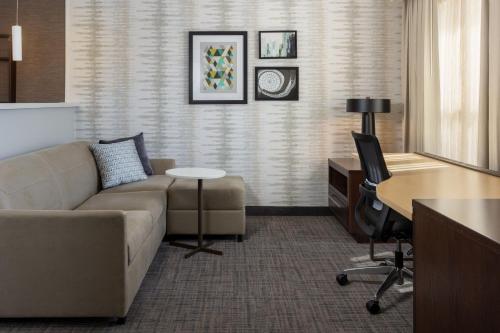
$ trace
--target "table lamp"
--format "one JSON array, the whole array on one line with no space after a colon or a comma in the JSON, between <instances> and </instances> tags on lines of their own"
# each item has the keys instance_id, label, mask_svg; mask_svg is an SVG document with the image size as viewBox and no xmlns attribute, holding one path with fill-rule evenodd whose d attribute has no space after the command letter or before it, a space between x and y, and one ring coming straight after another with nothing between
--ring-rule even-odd
<instances>
[{"instance_id":1,"label":"table lamp","mask_svg":"<svg viewBox=\"0 0 500 333\"><path fill-rule=\"evenodd\" d=\"M361 99L347 99L346 110L348 112L357 112L362 113L362 133L364 134L375 135L375 113L389 113L391 109L391 104L390 99L373 99L368 97Z\"/></svg>"}]
</instances>

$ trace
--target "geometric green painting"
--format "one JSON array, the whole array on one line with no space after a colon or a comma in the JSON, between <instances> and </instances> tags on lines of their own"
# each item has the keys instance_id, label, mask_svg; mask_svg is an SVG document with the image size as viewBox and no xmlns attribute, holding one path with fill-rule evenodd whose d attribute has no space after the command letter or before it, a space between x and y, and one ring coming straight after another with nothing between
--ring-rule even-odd
<instances>
[{"instance_id":1,"label":"geometric green painting","mask_svg":"<svg viewBox=\"0 0 500 333\"><path fill-rule=\"evenodd\" d=\"M230 92L236 90L236 47L232 44L220 45L208 44L208 43L202 47L202 55L201 59L203 76L202 80L203 84L202 90L206 92Z\"/></svg>"}]
</instances>

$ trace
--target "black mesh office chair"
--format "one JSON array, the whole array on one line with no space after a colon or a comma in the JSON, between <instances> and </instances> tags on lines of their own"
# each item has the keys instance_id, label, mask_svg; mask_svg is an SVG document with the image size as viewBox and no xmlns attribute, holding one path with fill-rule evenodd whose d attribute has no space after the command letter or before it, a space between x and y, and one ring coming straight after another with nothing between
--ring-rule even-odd
<instances>
[{"instance_id":1,"label":"black mesh office chair","mask_svg":"<svg viewBox=\"0 0 500 333\"><path fill-rule=\"evenodd\" d=\"M367 235L370 239L370 258L374 261L383 261L379 266L373 266L352 268L343 270L336 278L339 285L347 285L349 274L389 274L375 294L374 298L365 304L370 313L375 314L380 312L379 300L386 290L396 283L403 284L405 276L412 278L413 271L404 266L404 261L412 258L404 258L402 250L402 242L411 242L412 230L412 222L398 214L378 200L376 194L376 188L379 183L391 177L391 173L388 170L378 140L375 136L351 132L354 138L365 180L359 187L360 197L355 209L355 220L358 225ZM392 238L396 239L397 243L394 258L375 258L373 249L375 241L386 241Z\"/></svg>"}]
</instances>

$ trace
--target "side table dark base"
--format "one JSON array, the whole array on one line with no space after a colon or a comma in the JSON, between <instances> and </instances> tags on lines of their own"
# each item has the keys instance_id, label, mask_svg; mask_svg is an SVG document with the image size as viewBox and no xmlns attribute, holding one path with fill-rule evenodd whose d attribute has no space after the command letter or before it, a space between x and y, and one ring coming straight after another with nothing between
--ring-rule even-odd
<instances>
[{"instance_id":1,"label":"side table dark base","mask_svg":"<svg viewBox=\"0 0 500 333\"><path fill-rule=\"evenodd\" d=\"M169 245L193 250L184 256L186 259L199 252L204 252L213 254L218 255L223 255L222 251L215 250L208 248L210 246L214 244L214 242L210 242L206 243L203 245L193 245L175 242L176 241L172 241Z\"/></svg>"},{"instance_id":2,"label":"side table dark base","mask_svg":"<svg viewBox=\"0 0 500 333\"><path fill-rule=\"evenodd\" d=\"M203 223L202 224L203 218L203 180L198 178L198 189L197 193L198 197L198 240L197 245L193 245L175 242L175 241L170 242L170 245L174 246L194 250L185 255L186 259L190 257L199 252L204 252L213 254L218 255L223 255L223 251L220 251L207 248L213 244L213 242L203 244L203 233L202 229Z\"/></svg>"}]
</instances>

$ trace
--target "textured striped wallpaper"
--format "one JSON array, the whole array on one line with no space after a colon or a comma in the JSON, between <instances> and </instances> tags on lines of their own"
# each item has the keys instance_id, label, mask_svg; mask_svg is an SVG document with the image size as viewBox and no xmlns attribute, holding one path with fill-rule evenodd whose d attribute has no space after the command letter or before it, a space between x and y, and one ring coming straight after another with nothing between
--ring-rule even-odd
<instances>
[{"instance_id":1,"label":"textured striped wallpaper","mask_svg":"<svg viewBox=\"0 0 500 333\"><path fill-rule=\"evenodd\" d=\"M77 137L84 139L110 138L144 131L150 155L176 158L179 166L202 166L223 168L230 174L242 175L247 183L247 205L327 206L327 158L334 156L347 156L355 150L349 131L360 129L360 115L345 113L345 98L369 96L391 98L393 102L393 113L377 117L377 132L386 151L401 151L400 45L401 33L401 1L379 0L261 0L257 1L239 0L67 0L67 100L82 105L77 120ZM249 100L248 105L188 105L188 34L189 30L248 30ZM254 100L254 66L300 66L300 102L267 102ZM258 60L258 30L298 29L298 58L291 60Z\"/></svg>"}]
</instances>

